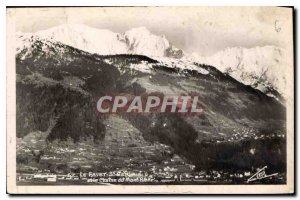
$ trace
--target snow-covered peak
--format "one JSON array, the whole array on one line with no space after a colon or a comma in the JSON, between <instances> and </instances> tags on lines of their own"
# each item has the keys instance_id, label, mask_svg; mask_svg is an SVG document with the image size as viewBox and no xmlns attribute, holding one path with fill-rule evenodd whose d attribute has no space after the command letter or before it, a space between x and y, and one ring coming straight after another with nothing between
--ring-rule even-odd
<instances>
[{"instance_id":1,"label":"snow-covered peak","mask_svg":"<svg viewBox=\"0 0 300 200\"><path fill-rule=\"evenodd\" d=\"M188 60L193 60L197 62L214 66L222 72L228 74L237 80L245 84L245 85L249 85L259 90L268 94L269 90L273 89L277 91L286 98L286 73L286 68L291 66L287 59L286 52L284 49L274 46L264 46L262 47L246 48L240 47L226 48L226 49L208 57L202 57L194 53L191 55L184 58Z\"/></svg>"},{"instance_id":2,"label":"snow-covered peak","mask_svg":"<svg viewBox=\"0 0 300 200\"><path fill-rule=\"evenodd\" d=\"M16 57L21 60L25 60L27 58L38 57L42 55L50 56L56 54L55 59L64 59L63 54L66 50L63 46L56 42L49 40L38 37L40 36L26 34L28 35L20 35L17 32L16 37L16 49L17 55Z\"/></svg>"},{"instance_id":3,"label":"snow-covered peak","mask_svg":"<svg viewBox=\"0 0 300 200\"><path fill-rule=\"evenodd\" d=\"M158 36L151 33L147 28L143 27L138 27L140 28L134 28L130 30L125 32L124 36L127 44L129 48L128 47L128 52L134 54L138 54L150 56L161 56L161 57L165 55L165 51L169 48L170 44L167 39L163 36Z\"/></svg>"},{"instance_id":4,"label":"snow-covered peak","mask_svg":"<svg viewBox=\"0 0 300 200\"><path fill-rule=\"evenodd\" d=\"M76 48L86 51L90 53L96 53L105 55L110 54L121 54L126 52L127 47L125 43L118 38L120 38L119 34L106 29L98 29L90 27L85 25L73 24L66 24L49 29L42 31L37 32L34 34L43 38L52 39Z\"/></svg>"},{"instance_id":5,"label":"snow-covered peak","mask_svg":"<svg viewBox=\"0 0 300 200\"><path fill-rule=\"evenodd\" d=\"M35 35L41 38L50 40L54 40L82 50L86 51L90 53L96 53L101 55L124 54L138 54L150 56L157 56L162 57L168 54L168 56L172 57L174 52L174 57L180 55L179 50L171 45L165 36L159 36L151 33L146 27L142 27L134 28L129 30L124 33L116 33L106 29L99 29L90 27L85 25L77 24L65 24L45 30L36 32L37 33L31 33L31 35ZM177 51L167 51L171 48L172 49L177 49Z\"/></svg>"}]
</instances>

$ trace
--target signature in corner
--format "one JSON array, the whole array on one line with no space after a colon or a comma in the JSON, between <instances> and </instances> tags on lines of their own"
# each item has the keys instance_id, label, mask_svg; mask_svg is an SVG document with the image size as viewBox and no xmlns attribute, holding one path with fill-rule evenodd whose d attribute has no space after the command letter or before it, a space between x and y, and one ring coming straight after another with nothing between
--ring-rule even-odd
<instances>
[{"instance_id":1,"label":"signature in corner","mask_svg":"<svg viewBox=\"0 0 300 200\"><path fill-rule=\"evenodd\" d=\"M276 173L268 175L266 174L265 170L267 167L268 166L264 166L264 167L260 169L253 175L247 180L247 183L257 180L259 180L267 178L278 175L278 173Z\"/></svg>"}]
</instances>

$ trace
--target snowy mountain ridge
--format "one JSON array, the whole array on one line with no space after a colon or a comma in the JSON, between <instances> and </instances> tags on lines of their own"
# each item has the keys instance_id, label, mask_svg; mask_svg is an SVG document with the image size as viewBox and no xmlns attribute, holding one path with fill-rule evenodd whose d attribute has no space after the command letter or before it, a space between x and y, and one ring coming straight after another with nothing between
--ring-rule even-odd
<instances>
[{"instance_id":1,"label":"snowy mountain ridge","mask_svg":"<svg viewBox=\"0 0 300 200\"><path fill-rule=\"evenodd\" d=\"M91 53L96 53L102 55L129 54L138 54L147 56L155 59L165 64L180 63L182 68L189 68L193 62L204 64L212 65L222 72L228 74L243 84L251 86L271 96L274 96L274 91L285 97L286 80L285 79L285 67L290 67L291 65L286 59L287 57L284 49L274 46L266 46L251 48L246 48L238 47L228 48L211 56L205 57L199 56L196 52L190 55L172 45L164 36L158 36L153 34L145 27L134 28L123 33L116 33L106 29L99 29L90 27L85 25L73 24L66 24L33 33L17 33L17 52L25 48L30 48L30 39L38 38L44 41L57 41L84 51Z\"/></svg>"},{"instance_id":2,"label":"snowy mountain ridge","mask_svg":"<svg viewBox=\"0 0 300 200\"><path fill-rule=\"evenodd\" d=\"M180 49L174 48L164 36L158 36L151 33L148 29L144 27L134 28L123 33L116 33L106 29L99 29L90 27L85 25L75 24L65 24L45 30L32 33L32 35L36 35L42 38L50 40L54 40L82 50L86 51L90 53L96 53L102 55L127 54L138 54L150 56L165 56L166 52L170 54L170 50L175 50L176 55L178 58L176 50L181 51ZM171 57L173 55L168 55Z\"/></svg>"},{"instance_id":3,"label":"snowy mountain ridge","mask_svg":"<svg viewBox=\"0 0 300 200\"><path fill-rule=\"evenodd\" d=\"M271 96L272 90L276 90L284 97L286 97L285 90L286 92L286 79L285 68L292 66L287 59L286 51L280 47L272 46L264 46L262 47L246 48L238 47L228 48L213 55L208 57L202 57L196 54L191 55L186 57L187 60L193 60L196 62L202 63L214 66L222 72L228 74L245 85L249 85Z\"/></svg>"}]
</instances>

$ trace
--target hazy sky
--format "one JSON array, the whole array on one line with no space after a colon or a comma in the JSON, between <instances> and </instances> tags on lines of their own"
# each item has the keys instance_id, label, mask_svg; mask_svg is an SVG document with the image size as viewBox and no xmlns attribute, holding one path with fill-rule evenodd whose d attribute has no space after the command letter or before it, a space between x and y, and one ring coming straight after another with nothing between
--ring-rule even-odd
<instances>
[{"instance_id":1,"label":"hazy sky","mask_svg":"<svg viewBox=\"0 0 300 200\"><path fill-rule=\"evenodd\" d=\"M292 18L292 9L286 8L264 7L160 7L97 7L89 8L17 8L8 12L14 14L17 31L28 32L33 32L66 23L76 23L89 25L89 26L102 29L109 29L115 32L122 32L135 27L146 26L153 34L165 35L168 40L173 44L189 53L196 52L201 55L209 55L225 48L234 46L251 47L267 45L276 45L284 48L291 44Z\"/></svg>"}]
</instances>

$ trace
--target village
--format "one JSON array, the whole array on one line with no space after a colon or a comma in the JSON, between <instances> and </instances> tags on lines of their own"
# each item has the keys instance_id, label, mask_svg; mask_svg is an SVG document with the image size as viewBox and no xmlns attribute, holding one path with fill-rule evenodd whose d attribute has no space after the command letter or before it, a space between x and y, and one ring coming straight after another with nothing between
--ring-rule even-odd
<instances>
[{"instance_id":1,"label":"village","mask_svg":"<svg viewBox=\"0 0 300 200\"><path fill-rule=\"evenodd\" d=\"M158 164L158 163L151 161L142 161L138 163L132 159L126 162L124 162L122 167L113 167L108 164L104 165L101 172L94 170L92 165L82 164L80 169L81 171L66 173L62 170L57 169L53 170L45 169L40 169L36 167L24 166L19 168L19 173L17 173L17 183L21 185L48 184L129 184L133 183L144 184L204 184L212 184L216 183L229 184L233 182L236 183L246 183L249 178L254 174L256 170L246 171L239 171L207 170L200 170L196 171L195 166L187 163L175 154L171 159L168 159ZM275 178L279 180L284 180L284 176L280 174Z\"/></svg>"},{"instance_id":2,"label":"village","mask_svg":"<svg viewBox=\"0 0 300 200\"><path fill-rule=\"evenodd\" d=\"M222 183L226 184L235 183L246 183L249 178L256 172L255 168L243 171L207 169L200 169L183 157L175 153L173 149L168 145L156 142L150 143L144 140L137 134L127 134L128 130L124 129L123 134L116 134L111 125L106 126L112 129L112 133L108 132L104 141L97 144L90 139L81 140L75 143L71 140L63 141L55 141L48 143L41 137L42 133L30 134L25 139L17 141L17 183L22 185L39 184L127 184L135 183L144 184L159 184L163 183L178 184L207 184ZM260 140L266 138L284 138L283 134L272 134L266 135L257 133L254 129L248 128L234 129L233 133L230 137L218 138L215 141L213 137L208 141L204 140L198 142L212 144L234 142L251 138L255 140ZM250 148L248 153L252 155L258 152L256 148ZM279 182L285 180L284 176L279 174L276 178Z\"/></svg>"},{"instance_id":3,"label":"village","mask_svg":"<svg viewBox=\"0 0 300 200\"><path fill-rule=\"evenodd\" d=\"M99 172L90 172L86 173L84 172L63 174L51 173L50 170L46 170L30 169L33 171L26 173L17 173L17 182L22 184L33 184L42 182L49 183L55 183L59 184L61 182L73 184L76 182L84 184L85 183L91 183L95 184L99 183L122 184L138 183L145 184L150 184L169 183L176 184L193 182L193 184L209 183L213 184L215 182L230 183L233 181L237 181L242 183L246 181L251 175L251 171L233 173L213 170L208 172L209 171L202 171L196 172L191 169L189 172L179 172L178 167L168 167L160 168L152 167L150 171L146 171L132 170L121 169L105 172L97 173Z\"/></svg>"}]
</instances>

